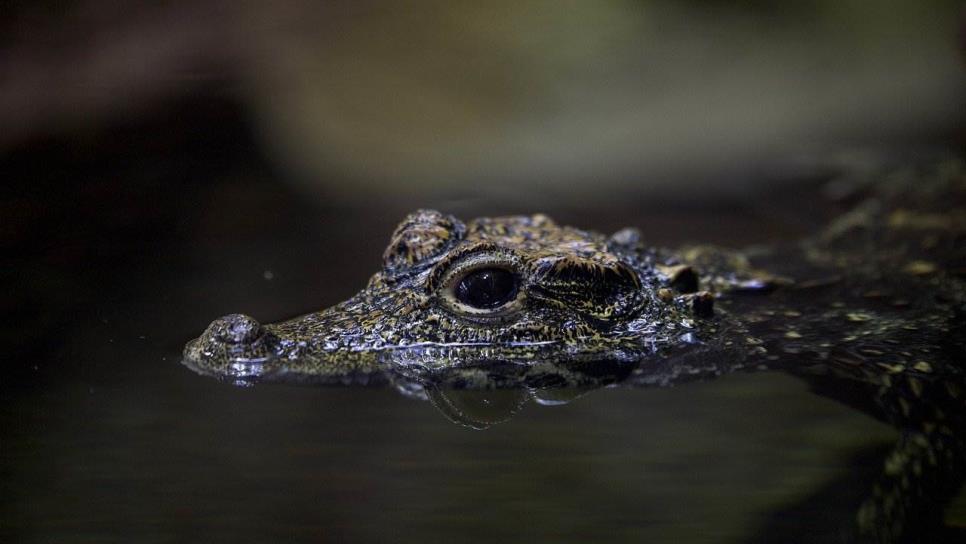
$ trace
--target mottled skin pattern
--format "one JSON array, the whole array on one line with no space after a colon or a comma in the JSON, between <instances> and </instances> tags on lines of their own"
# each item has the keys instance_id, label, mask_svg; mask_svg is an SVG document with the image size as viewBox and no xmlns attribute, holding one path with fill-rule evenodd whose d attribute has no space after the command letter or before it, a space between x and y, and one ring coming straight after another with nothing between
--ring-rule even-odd
<instances>
[{"instance_id":1,"label":"mottled skin pattern","mask_svg":"<svg viewBox=\"0 0 966 544\"><path fill-rule=\"evenodd\" d=\"M423 210L409 215L398 227L384 256L384 269L373 276L363 292L332 308L282 323L262 326L247 316L231 315L215 321L200 339L186 347L186 360L203 372L243 379L303 378L312 381L363 375L399 367L445 368L481 360L529 361L608 357L632 360L680 344L680 335L698 332L705 324L695 315L694 299L710 301L708 293L673 293L673 270L662 265L679 263L678 257L655 250L641 251L633 234L624 230L613 238L559 225L542 215L473 220L466 224L435 211ZM496 264L515 270L521 275L523 296L514 312L491 315L466 314L453 306L451 282L465 269Z\"/></svg>"},{"instance_id":2,"label":"mottled skin pattern","mask_svg":"<svg viewBox=\"0 0 966 544\"><path fill-rule=\"evenodd\" d=\"M857 205L818 235L794 246L747 252L700 246L670 251L645 245L645 235L629 228L609 236L559 225L544 215L476 219L468 222L428 209L409 214L397 228L384 255L384 266L355 297L324 311L265 326L240 313L220 318L185 348L184 364L201 373L244 384L260 381L314 383L392 383L406 394L429 399L450 418L479 429L509 417L531 397L546 403L562 402L601 385L668 386L742 370L781 369L807 379L816 391L860 408L902 430L902 438L887 460L880 480L859 509L850 537L886 542L910 539L941 523L943 505L961 486L966 456L966 385L963 359L966 347L966 177L962 163L954 161L918 171L902 172L853 188ZM488 267L511 270L520 281L518 297L497 311L477 311L456 300L453 287L470 271ZM474 403L473 391L503 389L502 402Z\"/></svg>"}]
</instances>

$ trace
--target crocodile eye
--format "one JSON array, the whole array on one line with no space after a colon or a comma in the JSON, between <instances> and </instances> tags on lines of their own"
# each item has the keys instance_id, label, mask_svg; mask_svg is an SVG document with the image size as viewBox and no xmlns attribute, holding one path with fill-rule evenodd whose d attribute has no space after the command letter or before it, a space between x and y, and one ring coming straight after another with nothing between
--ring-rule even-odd
<instances>
[{"instance_id":1,"label":"crocodile eye","mask_svg":"<svg viewBox=\"0 0 966 544\"><path fill-rule=\"evenodd\" d=\"M483 320L496 319L506 319L523 309L526 292L524 279L519 270L518 264L512 256L491 252L482 252L461 258L455 265L446 266L440 273L440 278L435 289L440 303L446 310L466 318Z\"/></svg>"},{"instance_id":2,"label":"crocodile eye","mask_svg":"<svg viewBox=\"0 0 966 544\"><path fill-rule=\"evenodd\" d=\"M488 310L499 308L514 300L517 296L519 289L519 280L516 274L508 270L500 268L483 268L470 271L457 282L454 289L455 298L460 303L475 309Z\"/></svg>"}]
</instances>

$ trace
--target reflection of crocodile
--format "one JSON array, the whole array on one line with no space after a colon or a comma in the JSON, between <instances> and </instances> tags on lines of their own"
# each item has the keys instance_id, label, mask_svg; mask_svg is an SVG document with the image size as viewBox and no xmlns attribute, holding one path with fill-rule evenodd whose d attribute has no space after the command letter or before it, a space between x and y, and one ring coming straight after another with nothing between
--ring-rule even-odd
<instances>
[{"instance_id":1,"label":"reflection of crocodile","mask_svg":"<svg viewBox=\"0 0 966 544\"><path fill-rule=\"evenodd\" d=\"M616 382L639 386L665 386L745 369L780 368L807 378L817 390L885 419L903 432L877 485L858 515L858 528L877 541L893 541L941 520L942 505L958 488L963 476L966 385L963 358L966 353L966 177L961 163L948 163L917 174L918 185L897 174L866 188L866 200L815 237L795 246L744 253L709 247L694 247L673 251L646 247L639 232L627 228L609 237L556 224L543 215L462 221L432 210L409 214L396 230L384 256L384 267L358 295L329 309L285 322L263 326L240 313L219 318L185 348L185 364L201 373L241 383L264 381L323 383L394 383L403 391L430 398L449 416L471 426L483 426L509 416L532 395L542 402L560 402L588 388ZM473 405L472 390L505 388L502 402Z\"/></svg>"}]
</instances>

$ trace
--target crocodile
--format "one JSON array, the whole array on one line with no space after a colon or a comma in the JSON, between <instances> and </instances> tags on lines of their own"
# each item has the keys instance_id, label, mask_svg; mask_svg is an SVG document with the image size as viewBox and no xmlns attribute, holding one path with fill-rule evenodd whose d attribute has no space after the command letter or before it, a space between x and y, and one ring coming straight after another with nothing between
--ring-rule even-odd
<instances>
[{"instance_id":1,"label":"crocodile","mask_svg":"<svg viewBox=\"0 0 966 544\"><path fill-rule=\"evenodd\" d=\"M242 385L266 382L394 386L409 395L430 400L451 419L477 429L504 420L532 398L545 403L564 402L600 386L665 387L742 371L781 370L807 380L816 391L861 409L902 431L870 495L855 515L854 534L879 543L907 540L942 522L942 507L961 487L966 467L966 207L966 165L953 160L882 176L853 188L857 204L815 235L793 244L746 250L697 245L671 249L647 245L646 234L630 227L609 235L560 225L544 214L463 220L435 210L414 211L397 226L383 255L383 266L357 295L330 308L282 322L264 325L244 314L222 316L185 347L183 363L199 373ZM504 390L503 403L473 404L473 390Z\"/></svg>"}]
</instances>

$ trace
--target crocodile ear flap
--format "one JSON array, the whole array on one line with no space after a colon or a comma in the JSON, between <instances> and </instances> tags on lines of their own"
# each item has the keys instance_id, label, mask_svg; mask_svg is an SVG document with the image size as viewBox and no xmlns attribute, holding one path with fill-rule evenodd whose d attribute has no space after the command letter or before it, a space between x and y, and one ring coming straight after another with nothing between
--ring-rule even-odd
<instances>
[{"instance_id":1,"label":"crocodile ear flap","mask_svg":"<svg viewBox=\"0 0 966 544\"><path fill-rule=\"evenodd\" d=\"M608 321L625 315L638 309L643 302L640 281L636 273L627 265L617 259L594 259L569 256L565 257L541 259L537 264L535 281L538 292L545 297L563 303L579 312L599 321Z\"/></svg>"},{"instance_id":2,"label":"crocodile ear flap","mask_svg":"<svg viewBox=\"0 0 966 544\"><path fill-rule=\"evenodd\" d=\"M386 271L392 273L426 263L433 262L455 243L462 239L465 234L465 225L453 216L443 214L434 210L419 210L406 216L393 232L390 243L383 255L383 263Z\"/></svg>"}]
</instances>

